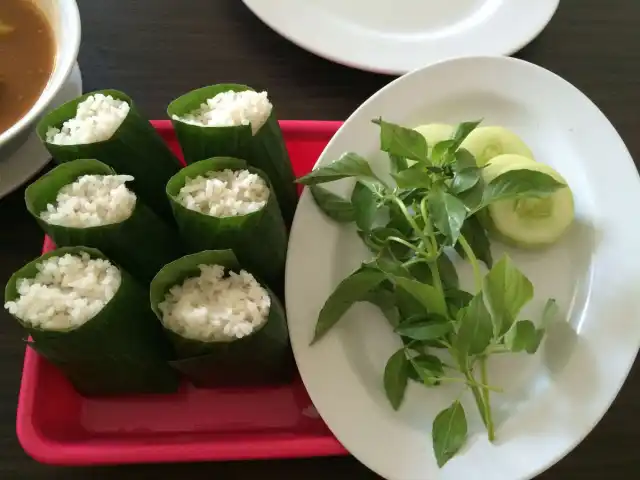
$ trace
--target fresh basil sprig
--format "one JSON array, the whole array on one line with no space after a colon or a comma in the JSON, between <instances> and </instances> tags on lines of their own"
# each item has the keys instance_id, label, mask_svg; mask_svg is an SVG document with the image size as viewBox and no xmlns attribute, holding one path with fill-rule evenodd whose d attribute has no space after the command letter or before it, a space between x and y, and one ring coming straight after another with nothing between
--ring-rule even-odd
<instances>
[{"instance_id":1,"label":"fresh basil sprig","mask_svg":"<svg viewBox=\"0 0 640 480\"><path fill-rule=\"evenodd\" d=\"M445 383L458 383L470 390L491 441L496 437L489 393L502 391L488 383L486 362L489 355L512 352L534 353L539 349L546 328L558 313L555 301L548 300L539 327L530 320L518 318L522 309L533 297L533 285L506 255L494 264L487 232L478 218L485 214L484 208L494 202L528 196L545 196L564 186L549 175L531 170L516 170L501 174L486 185L472 153L459 147L480 122L464 122L458 126L451 138L430 147L419 132L377 118L373 122L380 127L380 149L388 154L393 185L388 185L373 172L365 158L351 152L299 179L300 183L310 186L314 200L327 216L339 222L355 222L359 236L372 253L372 258L340 283L327 300L320 313L312 342L317 342L332 329L355 302L368 302L380 308L394 333L398 335L404 345L388 359L381 381L391 406L396 410L401 407L410 379L430 388ZM432 427L433 447L437 463L441 467L460 451L467 439L467 420L462 402L457 400L435 417ZM476 288L470 293L459 289L456 269L448 256L454 251L472 265ZM350 199L340 197L316 185L346 178L356 179ZM480 262L490 270L482 276ZM445 353L443 358L433 355L432 350Z\"/></svg>"}]
</instances>

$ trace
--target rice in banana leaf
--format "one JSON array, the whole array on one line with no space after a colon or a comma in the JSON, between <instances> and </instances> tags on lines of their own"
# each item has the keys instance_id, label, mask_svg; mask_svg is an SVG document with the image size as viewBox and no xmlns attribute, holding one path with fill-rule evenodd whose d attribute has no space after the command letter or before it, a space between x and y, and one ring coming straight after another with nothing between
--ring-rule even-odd
<instances>
[{"instance_id":1,"label":"rice in banana leaf","mask_svg":"<svg viewBox=\"0 0 640 480\"><path fill-rule=\"evenodd\" d=\"M162 323L175 349L177 359L170 363L197 387L263 384L288 381L293 372L287 325L284 310L276 296L267 288L259 283L254 276L241 268L231 250L209 250L186 256L169 264L159 272L152 282L150 292L152 308Z\"/></svg>"},{"instance_id":2,"label":"rice in banana leaf","mask_svg":"<svg viewBox=\"0 0 640 480\"><path fill-rule=\"evenodd\" d=\"M163 265L181 256L182 250L178 234L145 205L126 185L135 179L128 175L116 175L113 169L97 160L83 159L61 164L29 186L25 193L27 209L41 227L59 247L72 246L87 246L99 249L142 282L148 284Z\"/></svg>"},{"instance_id":3,"label":"rice in banana leaf","mask_svg":"<svg viewBox=\"0 0 640 480\"><path fill-rule=\"evenodd\" d=\"M69 247L54 250L27 264L11 277L5 289L5 308L24 328L31 337L30 346L62 371L79 393L88 396L100 396L141 393L161 393L177 391L179 378L167 362L173 357L171 345L163 334L162 328L149 307L147 293L128 273L111 262L98 250L82 247Z\"/></svg>"},{"instance_id":4,"label":"rice in banana leaf","mask_svg":"<svg viewBox=\"0 0 640 480\"><path fill-rule=\"evenodd\" d=\"M267 176L260 170L247 166L246 162L235 158L219 157L196 162L184 168L167 183L167 190L182 239L190 252L206 250L232 249L242 265L270 286L278 295L282 294L288 235L276 198L273 194Z\"/></svg>"}]
</instances>

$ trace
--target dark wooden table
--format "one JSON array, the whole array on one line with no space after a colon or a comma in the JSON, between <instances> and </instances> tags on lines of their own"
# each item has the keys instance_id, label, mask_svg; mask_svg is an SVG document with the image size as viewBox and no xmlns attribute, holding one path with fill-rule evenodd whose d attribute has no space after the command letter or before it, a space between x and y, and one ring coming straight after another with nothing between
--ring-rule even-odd
<instances>
[{"instance_id":1,"label":"dark wooden table","mask_svg":"<svg viewBox=\"0 0 640 480\"><path fill-rule=\"evenodd\" d=\"M392 78L361 72L336 65L305 52L272 32L251 14L239 0L79 0L84 28L80 59L86 89L115 88L127 91L150 118L163 118L169 100L197 86L226 81L246 83L268 90L283 119L344 119L371 94ZM618 129L634 156L640 159L640 91L640 2L636 0L562 0L558 13L541 36L517 55L562 75L595 101ZM292 479L373 479L377 477L351 457L304 460L94 468L59 468L40 465L25 456L15 436L15 413L24 349L18 329L2 310L0 318L0 479L142 479L215 478L227 480L255 478ZM637 478L640 473L640 407L640 367L637 363L613 407L587 439L566 458L540 477L544 480L578 478L589 480ZM43 236L24 209L22 189L0 201L0 285L4 284L11 273L39 253Z\"/></svg>"}]
</instances>

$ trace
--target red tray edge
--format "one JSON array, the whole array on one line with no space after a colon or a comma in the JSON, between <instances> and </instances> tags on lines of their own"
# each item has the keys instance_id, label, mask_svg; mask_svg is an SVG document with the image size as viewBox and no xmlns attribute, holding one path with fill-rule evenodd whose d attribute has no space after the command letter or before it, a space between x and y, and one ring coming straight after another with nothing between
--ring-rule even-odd
<instances>
[{"instance_id":1,"label":"red tray edge","mask_svg":"<svg viewBox=\"0 0 640 480\"><path fill-rule=\"evenodd\" d=\"M35 396L36 383L34 374L38 368L39 357L28 347L25 352L16 417L16 431L18 440L25 452L36 461L44 464L66 466L108 465L125 464L187 462L316 457L349 455L343 446L330 433L323 436L297 436L293 435L289 438L268 438L251 441L223 441L195 442L190 446L172 444L168 441L145 445L121 443L116 446L88 445L84 443L70 444L62 444L45 437L35 424L31 421ZM284 133L315 136L322 135L332 137L342 125L343 121L280 120L280 124ZM171 120L152 120L152 124L159 131L172 129ZM43 251L50 245L50 240L45 236Z\"/></svg>"}]
</instances>

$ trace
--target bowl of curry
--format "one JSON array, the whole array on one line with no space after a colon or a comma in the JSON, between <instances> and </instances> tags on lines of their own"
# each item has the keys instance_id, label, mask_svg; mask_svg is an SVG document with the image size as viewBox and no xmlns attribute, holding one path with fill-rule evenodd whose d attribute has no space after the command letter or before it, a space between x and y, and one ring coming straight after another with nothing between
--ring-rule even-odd
<instances>
[{"instance_id":1,"label":"bowl of curry","mask_svg":"<svg viewBox=\"0 0 640 480\"><path fill-rule=\"evenodd\" d=\"M81 33L79 12L75 0L0 0L0 161L24 138L32 131L34 124L46 110L49 104L64 85L77 59Z\"/></svg>"}]
</instances>

